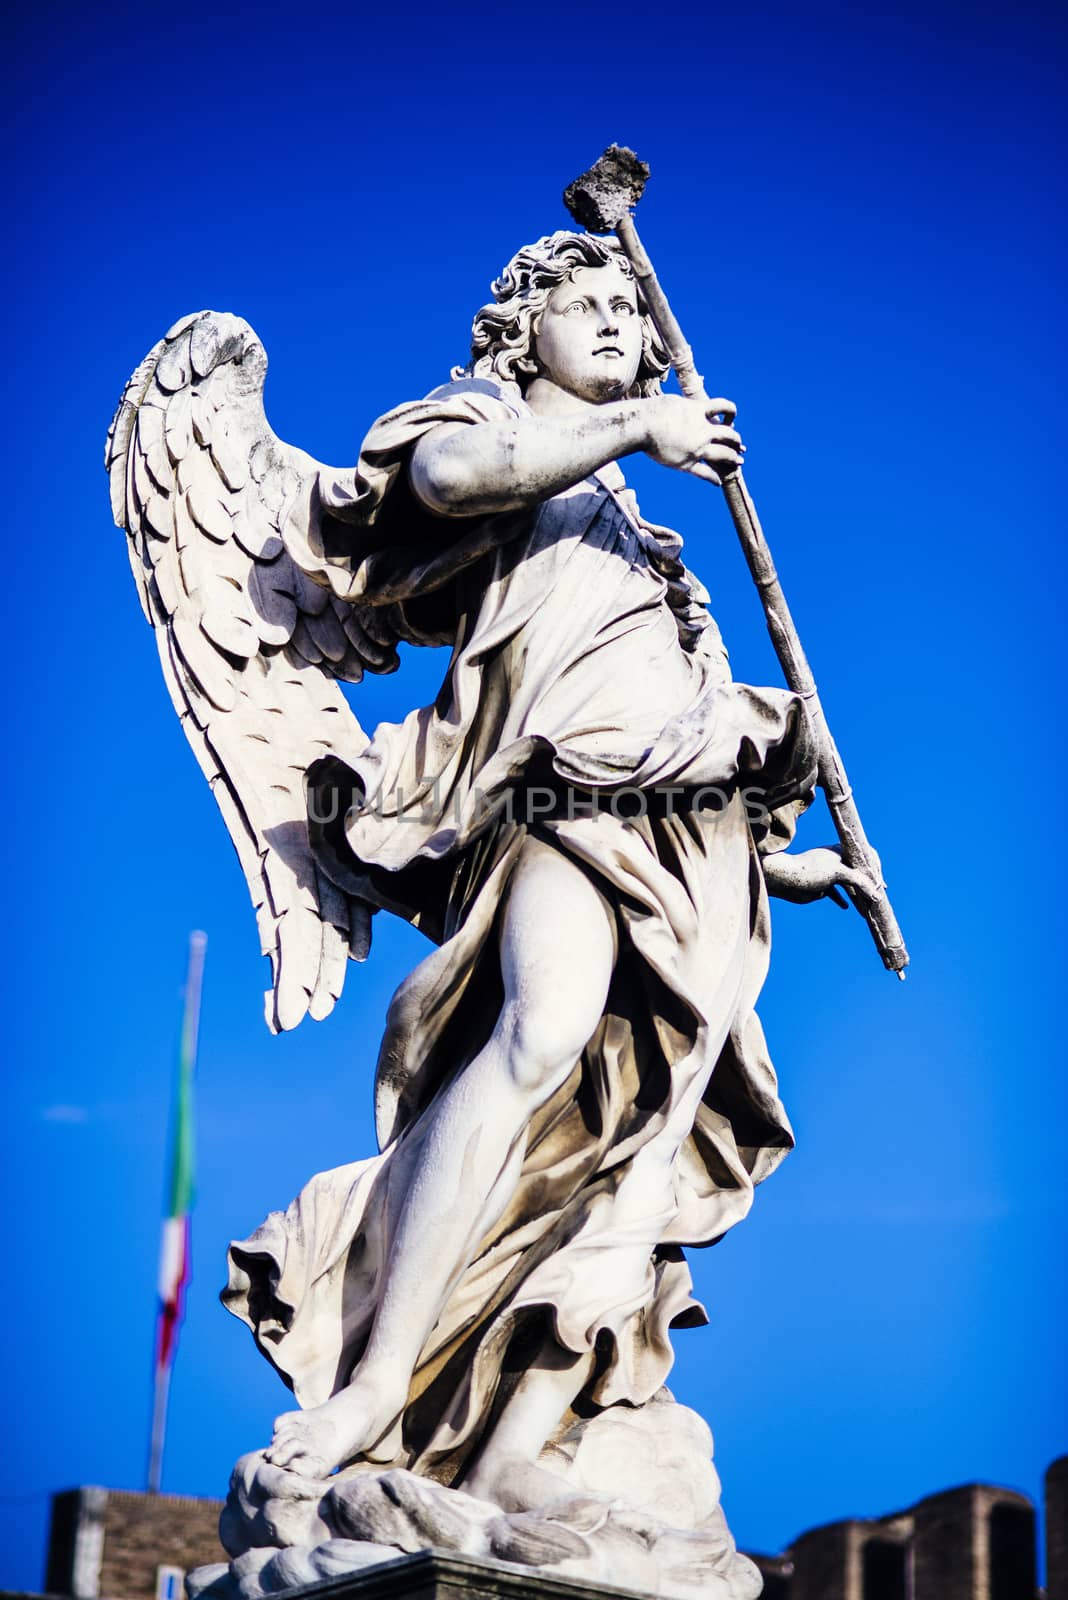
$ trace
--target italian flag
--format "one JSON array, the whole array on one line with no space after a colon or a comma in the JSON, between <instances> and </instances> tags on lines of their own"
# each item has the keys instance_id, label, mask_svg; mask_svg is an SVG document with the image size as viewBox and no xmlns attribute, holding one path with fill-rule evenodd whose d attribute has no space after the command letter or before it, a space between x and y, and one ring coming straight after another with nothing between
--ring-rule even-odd
<instances>
[{"instance_id":1,"label":"italian flag","mask_svg":"<svg viewBox=\"0 0 1068 1600\"><path fill-rule=\"evenodd\" d=\"M156 1345L155 1394L148 1488L157 1492L159 1488L169 1382L183 1310L184 1292L190 1278L190 1216L194 1195L193 1088L197 1051L201 992L206 936L200 931L191 935L173 1123L169 1207L163 1222L159 1271L159 1304Z\"/></svg>"}]
</instances>

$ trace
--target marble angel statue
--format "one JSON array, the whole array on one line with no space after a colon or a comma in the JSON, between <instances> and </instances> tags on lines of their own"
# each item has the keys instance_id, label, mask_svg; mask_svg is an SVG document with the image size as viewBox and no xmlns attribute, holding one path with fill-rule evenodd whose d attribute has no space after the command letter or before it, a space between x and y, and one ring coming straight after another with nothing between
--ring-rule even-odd
<instances>
[{"instance_id":1,"label":"marble angel statue","mask_svg":"<svg viewBox=\"0 0 1068 1600\"><path fill-rule=\"evenodd\" d=\"M332 470L276 438L263 413L264 349L243 320L206 311L177 324L130 379L108 439L113 501L174 704L222 811L246 873L273 976L266 1014L275 1031L328 1014L340 994L348 959L366 957L373 914L384 909L417 924L434 947L394 995L376 1067L378 1154L313 1178L292 1204L231 1249L226 1306L244 1321L299 1403L277 1419L270 1445L239 1462L222 1530L233 1565L203 1570L200 1588L252 1597L434 1544L670 1594L755 1595L761 1583L722 1522L704 1425L666 1392L672 1328L702 1322L683 1251L716 1241L739 1220L793 1141L755 1007L769 959L768 892L803 901L864 886L833 850L786 851L815 779L813 745L796 695L733 681L704 590L682 562L680 536L645 520L618 464L634 453L716 482L737 468L744 449L727 400L704 404L660 392L668 361L615 241L562 231L517 252L475 318L470 363L424 399L402 403L371 426L354 469ZM452 648L436 701L365 735L338 684L396 668L400 644ZM696 1493L663 1492L681 1448Z\"/></svg>"}]
</instances>

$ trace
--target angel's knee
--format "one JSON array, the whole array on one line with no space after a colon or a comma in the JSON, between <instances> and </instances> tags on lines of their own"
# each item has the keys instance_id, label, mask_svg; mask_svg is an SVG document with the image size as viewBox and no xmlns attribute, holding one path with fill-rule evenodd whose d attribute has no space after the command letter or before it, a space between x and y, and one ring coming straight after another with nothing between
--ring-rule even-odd
<instances>
[{"instance_id":1,"label":"angel's knee","mask_svg":"<svg viewBox=\"0 0 1068 1600\"><path fill-rule=\"evenodd\" d=\"M515 1001L505 1007L501 1020L501 1028L505 1068L514 1087L537 1104L541 1103L566 1081L581 1055L600 1017L590 1015L585 1006L577 1013L567 1008L529 999L524 1003Z\"/></svg>"}]
</instances>

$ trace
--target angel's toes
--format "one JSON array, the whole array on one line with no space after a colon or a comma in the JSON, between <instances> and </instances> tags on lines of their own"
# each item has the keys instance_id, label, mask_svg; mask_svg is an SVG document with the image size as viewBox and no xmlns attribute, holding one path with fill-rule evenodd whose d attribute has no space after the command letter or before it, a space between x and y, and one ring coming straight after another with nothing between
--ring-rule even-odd
<instances>
[{"instance_id":1,"label":"angel's toes","mask_svg":"<svg viewBox=\"0 0 1068 1600\"><path fill-rule=\"evenodd\" d=\"M268 1461L280 1466L287 1465L294 1454L302 1452L308 1448L309 1442L306 1430L298 1425L292 1423L287 1426L276 1427L272 1441L265 1454Z\"/></svg>"},{"instance_id":2,"label":"angel's toes","mask_svg":"<svg viewBox=\"0 0 1068 1600\"><path fill-rule=\"evenodd\" d=\"M293 1439L275 1440L265 1453L265 1459L271 1464L277 1467L284 1467L288 1466L292 1457L299 1449L299 1444Z\"/></svg>"},{"instance_id":3,"label":"angel's toes","mask_svg":"<svg viewBox=\"0 0 1068 1600\"><path fill-rule=\"evenodd\" d=\"M288 1439L279 1447L274 1455L275 1464L300 1473L305 1476L326 1476L328 1468L317 1441L304 1437Z\"/></svg>"}]
</instances>

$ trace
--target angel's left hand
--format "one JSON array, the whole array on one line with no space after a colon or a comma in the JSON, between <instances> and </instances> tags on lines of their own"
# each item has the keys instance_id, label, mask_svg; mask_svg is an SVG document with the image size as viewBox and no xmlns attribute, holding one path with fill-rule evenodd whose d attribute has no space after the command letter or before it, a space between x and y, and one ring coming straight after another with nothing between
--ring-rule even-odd
<instances>
[{"instance_id":1,"label":"angel's left hand","mask_svg":"<svg viewBox=\"0 0 1068 1600\"><path fill-rule=\"evenodd\" d=\"M850 905L843 888L850 897L868 901L877 894L879 886L868 873L848 866L842 859L839 847L822 847L795 854L783 852L763 857L763 869L768 893L795 903L808 903L827 896L844 909Z\"/></svg>"}]
</instances>

